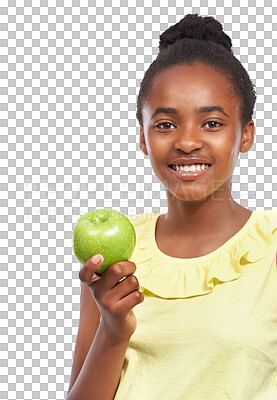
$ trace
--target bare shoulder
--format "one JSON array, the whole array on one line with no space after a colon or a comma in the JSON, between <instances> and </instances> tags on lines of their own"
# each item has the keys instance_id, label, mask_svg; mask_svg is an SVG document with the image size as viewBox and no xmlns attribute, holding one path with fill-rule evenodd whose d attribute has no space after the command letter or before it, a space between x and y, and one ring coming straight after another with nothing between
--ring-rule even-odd
<instances>
[{"instance_id":1,"label":"bare shoulder","mask_svg":"<svg viewBox=\"0 0 277 400\"><path fill-rule=\"evenodd\" d=\"M71 389L77 378L85 360L89 350L92 343L100 322L100 313L97 306L89 287L85 283L81 282L80 309L79 327L75 347L72 367L71 374L70 383L68 391Z\"/></svg>"}]
</instances>

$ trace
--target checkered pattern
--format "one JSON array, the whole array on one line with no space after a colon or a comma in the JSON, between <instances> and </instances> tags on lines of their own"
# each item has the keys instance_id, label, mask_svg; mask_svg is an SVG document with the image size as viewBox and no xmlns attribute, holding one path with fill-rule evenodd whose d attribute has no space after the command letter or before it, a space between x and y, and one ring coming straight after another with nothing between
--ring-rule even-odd
<instances>
[{"instance_id":1,"label":"checkered pattern","mask_svg":"<svg viewBox=\"0 0 277 400\"><path fill-rule=\"evenodd\" d=\"M265 0L261 7L257 1L194 0L186 1L143 1L43 0L0 0L0 164L1 240L0 399L64 399L68 387L79 319L80 283L78 276L80 265L72 254L71 233L75 223L80 215L95 208L112 208L126 214L146 212L166 212L166 195L164 189L153 173L149 160L139 149L138 135L139 131L135 115L138 90L144 72L157 54L160 33L189 13L213 16L223 23L226 33L231 36L236 55L247 69L257 88L257 104L254 116L256 127L255 143L248 153L240 155L233 177L233 198L251 210L277 208L277 136L273 134L276 126L277 94L276 52L277 44L277 10L272 0Z\"/></svg>"}]
</instances>

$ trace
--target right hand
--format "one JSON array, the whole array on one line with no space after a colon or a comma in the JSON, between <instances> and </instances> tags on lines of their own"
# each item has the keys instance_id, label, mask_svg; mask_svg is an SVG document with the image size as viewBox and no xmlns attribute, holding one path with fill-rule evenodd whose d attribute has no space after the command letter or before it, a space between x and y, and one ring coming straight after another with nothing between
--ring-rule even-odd
<instances>
[{"instance_id":1,"label":"right hand","mask_svg":"<svg viewBox=\"0 0 277 400\"><path fill-rule=\"evenodd\" d=\"M100 253L101 260L96 264L92 263L92 258L87 261L81 269L79 273L80 280L88 285L93 295L101 315L101 319L100 323L105 331L113 337L120 341L128 340L136 329L137 323L136 318L132 309L136 305L140 303L144 300L144 296L139 290L139 283L137 279L133 274L136 269L135 263L128 261L117 262L109 267L102 276L94 273L98 270L104 261L103 257Z\"/></svg>"}]
</instances>

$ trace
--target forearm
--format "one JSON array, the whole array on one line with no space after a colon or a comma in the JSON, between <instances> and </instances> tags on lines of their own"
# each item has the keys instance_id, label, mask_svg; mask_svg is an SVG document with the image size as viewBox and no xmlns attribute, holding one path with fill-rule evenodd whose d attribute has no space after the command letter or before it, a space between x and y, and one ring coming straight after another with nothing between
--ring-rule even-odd
<instances>
[{"instance_id":1,"label":"forearm","mask_svg":"<svg viewBox=\"0 0 277 400\"><path fill-rule=\"evenodd\" d=\"M67 395L65 400L113 400L119 383L125 355L129 340L118 342L106 333L100 324L83 366L73 386Z\"/></svg>"}]
</instances>

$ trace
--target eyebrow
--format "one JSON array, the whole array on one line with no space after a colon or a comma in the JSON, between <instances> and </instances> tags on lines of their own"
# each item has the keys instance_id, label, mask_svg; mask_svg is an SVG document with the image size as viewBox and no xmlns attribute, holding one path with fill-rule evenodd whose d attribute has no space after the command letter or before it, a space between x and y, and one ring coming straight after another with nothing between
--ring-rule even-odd
<instances>
[{"instance_id":1,"label":"eyebrow","mask_svg":"<svg viewBox=\"0 0 277 400\"><path fill-rule=\"evenodd\" d=\"M201 107L194 110L198 112L199 113L206 113L214 111L216 111L220 112L226 116L229 117L229 115L225 113L225 112L222 107L218 106L203 106L205 107ZM151 119L153 118L157 115L161 113L170 114L178 114L178 112L176 109L172 108L168 108L158 107L153 114L151 118Z\"/></svg>"}]
</instances>

